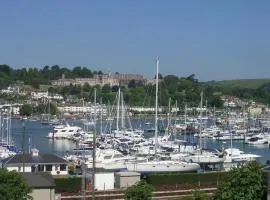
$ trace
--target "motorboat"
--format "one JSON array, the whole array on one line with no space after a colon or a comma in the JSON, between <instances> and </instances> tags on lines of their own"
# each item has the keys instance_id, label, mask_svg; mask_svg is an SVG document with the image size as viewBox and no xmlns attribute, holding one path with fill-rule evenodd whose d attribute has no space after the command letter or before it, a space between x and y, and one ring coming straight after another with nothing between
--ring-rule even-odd
<instances>
[{"instance_id":1,"label":"motorboat","mask_svg":"<svg viewBox=\"0 0 270 200\"><path fill-rule=\"evenodd\" d=\"M224 150L225 152L225 158L226 158L223 164L223 167L225 171L229 171L230 170L234 167L238 167L243 165L247 163L257 161L261 156L256 154L244 153L246 152L239 150L241 149L233 148L229 148Z\"/></svg>"},{"instance_id":2,"label":"motorboat","mask_svg":"<svg viewBox=\"0 0 270 200\"><path fill-rule=\"evenodd\" d=\"M178 161L164 160L166 161L150 161L138 163L139 162L129 163L126 164L128 172L129 171L131 171L143 173L148 173L167 172L189 172L196 171L200 169L200 165L196 163L190 163Z\"/></svg>"},{"instance_id":3,"label":"motorboat","mask_svg":"<svg viewBox=\"0 0 270 200\"><path fill-rule=\"evenodd\" d=\"M75 136L74 135L82 133L84 131L78 126L71 126L68 124L64 125L59 125L54 127L53 132L51 132L48 134L48 138L55 139L71 139Z\"/></svg>"}]
</instances>

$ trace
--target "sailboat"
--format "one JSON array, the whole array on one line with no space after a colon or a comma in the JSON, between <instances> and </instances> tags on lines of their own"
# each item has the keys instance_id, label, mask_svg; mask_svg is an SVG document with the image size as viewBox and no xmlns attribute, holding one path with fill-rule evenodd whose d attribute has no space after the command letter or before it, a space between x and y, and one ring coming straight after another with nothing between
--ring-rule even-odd
<instances>
[{"instance_id":1,"label":"sailboat","mask_svg":"<svg viewBox=\"0 0 270 200\"><path fill-rule=\"evenodd\" d=\"M201 164L214 164L223 163L225 159L223 152L220 152L214 149L203 149L202 146L201 142L202 138L201 136L202 132L202 106L203 96L203 92L201 92L200 112L200 117L199 136L199 148L195 151L190 153L190 156L186 157L186 161L193 162Z\"/></svg>"},{"instance_id":2,"label":"sailboat","mask_svg":"<svg viewBox=\"0 0 270 200\"><path fill-rule=\"evenodd\" d=\"M225 150L226 155L225 159L226 158L223 164L223 167L225 171L229 171L230 170L234 167L238 167L243 165L249 162L253 162L258 160L261 156L259 155L247 153L236 148L233 148L232 141L232 131L231 133L230 148L226 149ZM245 126L245 120L244 122L244 128Z\"/></svg>"},{"instance_id":3,"label":"sailboat","mask_svg":"<svg viewBox=\"0 0 270 200\"><path fill-rule=\"evenodd\" d=\"M135 162L130 162L126 164L127 168L128 171L145 172L145 173L154 172L183 172L192 171L196 171L201 167L196 163L192 163L176 161L168 160L152 160L154 161L139 162L141 163ZM155 136L154 140L155 148L155 154L157 157L158 143L158 135L157 137L158 129L158 122L157 118L158 106L158 76L159 60L157 57L156 64L156 70L157 68L156 76L156 91L155 112Z\"/></svg>"}]
</instances>

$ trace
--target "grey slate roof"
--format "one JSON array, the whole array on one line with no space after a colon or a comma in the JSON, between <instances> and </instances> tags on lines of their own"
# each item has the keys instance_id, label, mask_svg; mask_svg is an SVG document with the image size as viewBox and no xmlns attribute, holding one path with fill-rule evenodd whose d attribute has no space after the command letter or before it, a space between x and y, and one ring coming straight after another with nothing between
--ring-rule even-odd
<instances>
[{"instance_id":1,"label":"grey slate roof","mask_svg":"<svg viewBox=\"0 0 270 200\"><path fill-rule=\"evenodd\" d=\"M22 175L26 180L30 187L35 188L53 188L55 187L55 183L53 178L51 174L44 172L38 172L34 173L21 173Z\"/></svg>"},{"instance_id":2,"label":"grey slate roof","mask_svg":"<svg viewBox=\"0 0 270 200\"><path fill-rule=\"evenodd\" d=\"M67 164L68 162L64 159L59 156L54 154L44 153L39 153L39 155L38 156L34 156L31 154L26 153L25 155L21 154L17 154L6 159L2 160L3 166L14 166L14 165L18 166L22 166L24 161L24 163L29 165L30 164Z\"/></svg>"}]
</instances>

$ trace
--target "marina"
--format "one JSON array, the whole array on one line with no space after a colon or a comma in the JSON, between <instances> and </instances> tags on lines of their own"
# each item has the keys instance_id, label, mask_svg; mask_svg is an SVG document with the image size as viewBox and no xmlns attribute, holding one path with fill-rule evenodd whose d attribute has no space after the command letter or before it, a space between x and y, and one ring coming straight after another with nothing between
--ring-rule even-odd
<instances>
[{"instance_id":1,"label":"marina","mask_svg":"<svg viewBox=\"0 0 270 200\"><path fill-rule=\"evenodd\" d=\"M27 138L25 142L27 147L32 148L38 148L41 152L52 153L58 154L63 156L66 152L79 147L74 141L66 139L51 139L47 138L48 133L53 130L53 126L47 126L41 125L39 121L34 121L28 120L25 121L26 133L26 138ZM236 148L248 153L256 154L261 156L260 161L263 165L270 159L270 155L269 153L270 149L268 144L254 145L250 144L246 144L241 140L233 140L232 143L233 148ZM21 147L22 142L23 122L22 120L12 119L12 125L11 129L12 137L15 146ZM225 149L230 148L231 143L227 140L228 141L220 141L209 138L202 138L202 142L205 147L211 147L216 149L220 149L224 148ZM195 134L187 134L188 141L195 142L199 139L193 135ZM68 123L73 124L82 125L82 121L76 120L75 121L71 121ZM139 120L131 120L135 126L137 122ZM99 127L100 123L96 126Z\"/></svg>"}]
</instances>

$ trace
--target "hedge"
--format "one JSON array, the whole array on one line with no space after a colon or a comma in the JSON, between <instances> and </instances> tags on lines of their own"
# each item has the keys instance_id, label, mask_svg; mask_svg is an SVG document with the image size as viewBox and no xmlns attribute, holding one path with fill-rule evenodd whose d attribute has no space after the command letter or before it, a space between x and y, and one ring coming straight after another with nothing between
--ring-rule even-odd
<instances>
[{"instance_id":1,"label":"hedge","mask_svg":"<svg viewBox=\"0 0 270 200\"><path fill-rule=\"evenodd\" d=\"M171 185L190 185L205 184L209 185L213 184L217 185L226 175L228 173L224 172L214 172L210 173L199 173L201 174L195 173L180 173L160 174L150 174L146 175L146 181L150 184L154 186Z\"/></svg>"},{"instance_id":2,"label":"hedge","mask_svg":"<svg viewBox=\"0 0 270 200\"><path fill-rule=\"evenodd\" d=\"M80 177L68 177L64 178L55 178L55 185L56 183L55 192L58 193L63 193L67 192L72 193L74 192L75 193L79 192L81 189L82 182L82 178Z\"/></svg>"}]
</instances>

